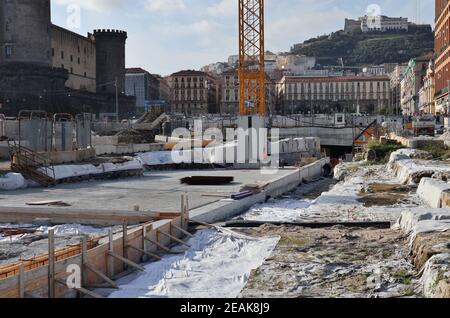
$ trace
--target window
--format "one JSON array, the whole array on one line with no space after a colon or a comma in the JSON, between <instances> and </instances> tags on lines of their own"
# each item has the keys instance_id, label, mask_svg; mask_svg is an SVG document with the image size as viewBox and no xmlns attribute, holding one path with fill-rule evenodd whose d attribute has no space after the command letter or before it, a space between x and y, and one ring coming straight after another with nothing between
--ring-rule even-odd
<instances>
[{"instance_id":1,"label":"window","mask_svg":"<svg viewBox=\"0 0 450 318\"><path fill-rule=\"evenodd\" d=\"M71 66L70 71L70 73L73 74L73 68Z\"/></svg>"},{"instance_id":2,"label":"window","mask_svg":"<svg viewBox=\"0 0 450 318\"><path fill-rule=\"evenodd\" d=\"M78 64L80 64L80 61L81 63L79 56L78 58Z\"/></svg>"},{"instance_id":3,"label":"window","mask_svg":"<svg viewBox=\"0 0 450 318\"><path fill-rule=\"evenodd\" d=\"M73 62L73 56L71 54L70 59L70 61Z\"/></svg>"},{"instance_id":4,"label":"window","mask_svg":"<svg viewBox=\"0 0 450 318\"><path fill-rule=\"evenodd\" d=\"M55 55L55 50L56 49L52 48L52 57L56 56Z\"/></svg>"},{"instance_id":5,"label":"window","mask_svg":"<svg viewBox=\"0 0 450 318\"><path fill-rule=\"evenodd\" d=\"M10 45L6 45L5 48L5 56L6 58L10 58L12 55L12 46Z\"/></svg>"},{"instance_id":6,"label":"window","mask_svg":"<svg viewBox=\"0 0 450 318\"><path fill-rule=\"evenodd\" d=\"M61 51L61 59L64 59L64 51Z\"/></svg>"}]
</instances>

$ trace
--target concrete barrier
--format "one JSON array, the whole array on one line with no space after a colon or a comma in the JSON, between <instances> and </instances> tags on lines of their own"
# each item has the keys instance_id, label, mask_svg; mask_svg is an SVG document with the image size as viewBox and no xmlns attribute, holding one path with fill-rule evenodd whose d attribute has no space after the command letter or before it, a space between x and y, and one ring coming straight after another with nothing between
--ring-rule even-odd
<instances>
[{"instance_id":1,"label":"concrete barrier","mask_svg":"<svg viewBox=\"0 0 450 318\"><path fill-rule=\"evenodd\" d=\"M95 157L96 156L95 149L91 148L83 149L71 151L65 151L51 152L39 153L43 156L47 158L55 165L70 163L77 163L81 162L86 161Z\"/></svg>"},{"instance_id":2,"label":"concrete barrier","mask_svg":"<svg viewBox=\"0 0 450 318\"><path fill-rule=\"evenodd\" d=\"M330 160L328 157L317 161L307 166L301 168L295 169L288 175L271 180L264 188L261 192L241 200L236 200L226 199L214 203L191 211L191 220L196 221L210 223L215 223L229 219L245 212L254 205L256 204L265 202L268 197L278 197L295 189L304 181L308 180L309 181L321 177L324 165L329 164Z\"/></svg>"},{"instance_id":3,"label":"concrete barrier","mask_svg":"<svg viewBox=\"0 0 450 318\"><path fill-rule=\"evenodd\" d=\"M450 193L450 185L446 182L441 181L429 178L423 178L420 183L417 192L420 198L427 203L430 207L435 208L443 208L443 193Z\"/></svg>"},{"instance_id":4,"label":"concrete barrier","mask_svg":"<svg viewBox=\"0 0 450 318\"><path fill-rule=\"evenodd\" d=\"M147 152L164 151L164 144L157 144L98 144L94 146L97 155L130 155L143 152Z\"/></svg>"}]
</instances>

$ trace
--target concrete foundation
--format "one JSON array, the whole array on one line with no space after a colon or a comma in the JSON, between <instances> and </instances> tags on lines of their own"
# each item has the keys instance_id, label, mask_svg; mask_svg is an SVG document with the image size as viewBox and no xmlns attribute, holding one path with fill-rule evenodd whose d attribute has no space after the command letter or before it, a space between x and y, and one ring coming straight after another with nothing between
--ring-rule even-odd
<instances>
[{"instance_id":1,"label":"concrete foundation","mask_svg":"<svg viewBox=\"0 0 450 318\"><path fill-rule=\"evenodd\" d=\"M99 137L97 136L92 138L92 144L95 149L97 155L107 155L111 154L118 155L129 155L141 152L164 151L164 143L144 144L119 144L119 136L103 136Z\"/></svg>"},{"instance_id":2,"label":"concrete foundation","mask_svg":"<svg viewBox=\"0 0 450 318\"><path fill-rule=\"evenodd\" d=\"M95 157L96 156L95 149L91 148L87 148L89 149L84 149L72 151L64 151L54 152L40 153L49 160L55 165L60 164L73 163L77 163L81 162L86 161Z\"/></svg>"},{"instance_id":3,"label":"concrete foundation","mask_svg":"<svg viewBox=\"0 0 450 318\"><path fill-rule=\"evenodd\" d=\"M323 166L329 163L329 158L325 158L307 166L297 169L286 175L274 179L267 183L260 193L251 196L242 200L237 200L226 199L197 209L191 210L191 220L210 223L220 222L243 213L255 204L265 202L266 199L270 197L278 197L293 190L297 187L304 181L309 181L319 178L322 174L322 170Z\"/></svg>"},{"instance_id":4,"label":"concrete foundation","mask_svg":"<svg viewBox=\"0 0 450 318\"><path fill-rule=\"evenodd\" d=\"M430 207L435 208L443 208L443 199L444 193L449 194L450 192L450 184L446 182L441 181L429 178L423 178L421 181L417 192L420 198L427 203Z\"/></svg>"}]
</instances>

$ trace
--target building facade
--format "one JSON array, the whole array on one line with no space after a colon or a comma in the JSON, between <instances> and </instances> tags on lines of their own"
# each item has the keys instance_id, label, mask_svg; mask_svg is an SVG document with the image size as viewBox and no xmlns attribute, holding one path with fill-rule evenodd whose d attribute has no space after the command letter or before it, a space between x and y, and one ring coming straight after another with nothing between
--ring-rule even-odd
<instances>
[{"instance_id":1,"label":"building facade","mask_svg":"<svg viewBox=\"0 0 450 318\"><path fill-rule=\"evenodd\" d=\"M136 106L138 113L144 112L146 101L150 100L149 85L150 79L150 73L146 71L141 68L127 68L126 71L125 88L125 92L127 96L136 96Z\"/></svg>"},{"instance_id":2,"label":"building facade","mask_svg":"<svg viewBox=\"0 0 450 318\"><path fill-rule=\"evenodd\" d=\"M193 116L203 115L209 113L217 113L217 97L216 78L209 74L204 72L191 70L186 70L175 73L170 76L171 98L170 103L172 113L182 113L186 115L195 115Z\"/></svg>"},{"instance_id":3,"label":"building facade","mask_svg":"<svg viewBox=\"0 0 450 318\"><path fill-rule=\"evenodd\" d=\"M389 74L390 82L390 90L389 109L390 109L389 113L397 115L401 114L402 110L401 97L401 83L403 76L403 74L407 68L408 64L397 64L394 68Z\"/></svg>"},{"instance_id":4,"label":"building facade","mask_svg":"<svg viewBox=\"0 0 450 318\"><path fill-rule=\"evenodd\" d=\"M390 92L389 77L385 76L350 76L328 77L311 77L285 76L278 86L279 96L282 101L282 109L283 113L327 113L339 112L360 113L379 113L386 109L388 105Z\"/></svg>"},{"instance_id":5,"label":"building facade","mask_svg":"<svg viewBox=\"0 0 450 318\"><path fill-rule=\"evenodd\" d=\"M159 75L152 74L141 68L128 68L126 71L126 78L125 85L126 95L136 97L136 106L138 114L150 111L149 107L156 105L163 108L167 107L168 102L170 98L170 89L166 80Z\"/></svg>"},{"instance_id":6,"label":"building facade","mask_svg":"<svg viewBox=\"0 0 450 318\"><path fill-rule=\"evenodd\" d=\"M400 31L409 31L409 25L408 18L398 17L389 17L381 15L377 16L369 16L365 16L360 18L361 24L361 29L363 33L374 32Z\"/></svg>"},{"instance_id":7,"label":"building facade","mask_svg":"<svg viewBox=\"0 0 450 318\"><path fill-rule=\"evenodd\" d=\"M422 87L419 92L419 112L422 114L431 114L435 115L437 113L441 113L441 111L437 112L435 105L435 89L434 66L434 62L431 60L429 63Z\"/></svg>"},{"instance_id":8,"label":"building facade","mask_svg":"<svg viewBox=\"0 0 450 318\"><path fill-rule=\"evenodd\" d=\"M435 3L436 18L435 33L435 88L436 110L442 114L448 114L450 107L450 97L449 93L450 87L450 14L450 1L446 0L436 0Z\"/></svg>"},{"instance_id":9,"label":"building facade","mask_svg":"<svg viewBox=\"0 0 450 318\"><path fill-rule=\"evenodd\" d=\"M239 101L240 97L239 92L239 79L237 70L233 70L223 73L221 79L222 95L220 101L220 114L229 114L234 115L239 113Z\"/></svg>"},{"instance_id":10,"label":"building facade","mask_svg":"<svg viewBox=\"0 0 450 318\"><path fill-rule=\"evenodd\" d=\"M69 75L66 86L72 89L79 90L86 90L92 92L96 92L96 48L95 41L92 34L88 34L88 38L55 25L52 25L51 47L52 65L56 68L66 69Z\"/></svg>"},{"instance_id":11,"label":"building facade","mask_svg":"<svg viewBox=\"0 0 450 318\"><path fill-rule=\"evenodd\" d=\"M424 57L419 57L421 58L412 59L409 63L404 72L402 76L401 85L401 105L403 114L411 116L419 113L419 91L423 86L424 80L426 76L429 63L429 59Z\"/></svg>"},{"instance_id":12,"label":"building facade","mask_svg":"<svg viewBox=\"0 0 450 318\"><path fill-rule=\"evenodd\" d=\"M159 75L154 75L158 78L159 82L159 90L160 100L164 101L166 105L166 112L170 112L171 107L170 106L171 94L170 81L170 77L163 77Z\"/></svg>"}]
</instances>

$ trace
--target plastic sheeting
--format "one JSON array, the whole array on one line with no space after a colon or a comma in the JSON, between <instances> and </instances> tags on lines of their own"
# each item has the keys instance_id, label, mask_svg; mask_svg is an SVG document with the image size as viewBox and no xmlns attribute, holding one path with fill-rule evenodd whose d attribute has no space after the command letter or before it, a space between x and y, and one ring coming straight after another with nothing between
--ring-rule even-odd
<instances>
[{"instance_id":1,"label":"plastic sheeting","mask_svg":"<svg viewBox=\"0 0 450 318\"><path fill-rule=\"evenodd\" d=\"M144 273L132 275L119 281L119 290L111 294L110 298L237 298L249 279L251 271L261 266L266 258L270 256L278 243L279 237L260 238L256 239L225 230L219 232L212 230L199 231L189 242L192 247L180 255L166 256L160 261L147 265Z\"/></svg>"},{"instance_id":2,"label":"plastic sheeting","mask_svg":"<svg viewBox=\"0 0 450 318\"><path fill-rule=\"evenodd\" d=\"M263 204L259 204L253 207L250 211L245 214L238 217L240 219L255 221L289 222L293 222L298 221L300 217L310 215L305 210L315 202L307 199L303 200L284 199L286 200L275 200L271 202Z\"/></svg>"},{"instance_id":3,"label":"plastic sheeting","mask_svg":"<svg viewBox=\"0 0 450 318\"><path fill-rule=\"evenodd\" d=\"M26 188L27 186L27 182L24 177L20 174L16 173L9 173L3 176L0 175L0 190L4 190L9 191Z\"/></svg>"}]
</instances>

